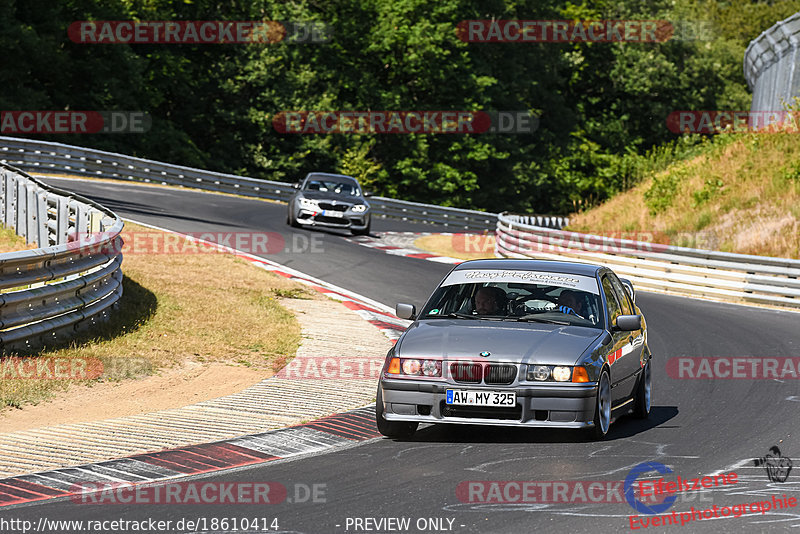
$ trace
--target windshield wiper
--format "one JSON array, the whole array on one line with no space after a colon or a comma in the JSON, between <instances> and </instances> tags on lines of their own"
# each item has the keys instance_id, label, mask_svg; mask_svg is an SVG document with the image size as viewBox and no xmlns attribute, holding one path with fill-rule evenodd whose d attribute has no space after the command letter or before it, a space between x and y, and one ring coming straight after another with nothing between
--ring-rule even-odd
<instances>
[{"instance_id":1,"label":"windshield wiper","mask_svg":"<svg viewBox=\"0 0 800 534\"><path fill-rule=\"evenodd\" d=\"M470 319L491 320L496 321L505 320L506 316L477 315L466 314L455 312L452 312L442 316L428 317L429 318L453 318Z\"/></svg>"},{"instance_id":2,"label":"windshield wiper","mask_svg":"<svg viewBox=\"0 0 800 534\"><path fill-rule=\"evenodd\" d=\"M526 315L519 317L515 318L515 320L523 322L529 322L529 321L546 323L567 326L571 325L571 323L567 321L560 321L552 319L541 318L536 315Z\"/></svg>"},{"instance_id":3,"label":"windshield wiper","mask_svg":"<svg viewBox=\"0 0 800 534\"><path fill-rule=\"evenodd\" d=\"M451 312L443 316L438 316L435 318L440 318L444 317L449 318L476 319L480 318L480 316L460 313L456 312Z\"/></svg>"}]
</instances>

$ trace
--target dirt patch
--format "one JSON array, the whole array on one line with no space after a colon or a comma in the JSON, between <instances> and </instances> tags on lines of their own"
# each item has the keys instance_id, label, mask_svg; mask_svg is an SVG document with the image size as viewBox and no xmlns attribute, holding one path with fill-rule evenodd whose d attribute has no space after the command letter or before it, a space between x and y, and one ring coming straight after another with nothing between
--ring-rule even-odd
<instances>
[{"instance_id":1,"label":"dirt patch","mask_svg":"<svg viewBox=\"0 0 800 534\"><path fill-rule=\"evenodd\" d=\"M73 386L68 393L59 394L53 400L35 405L25 405L21 409L5 410L0 414L0 432L4 433L63 424L96 421L180 407L238 392L272 375L272 371L216 362L202 363L187 360L184 365L160 370L157 374L137 380L96 383L90 386Z\"/></svg>"}]
</instances>

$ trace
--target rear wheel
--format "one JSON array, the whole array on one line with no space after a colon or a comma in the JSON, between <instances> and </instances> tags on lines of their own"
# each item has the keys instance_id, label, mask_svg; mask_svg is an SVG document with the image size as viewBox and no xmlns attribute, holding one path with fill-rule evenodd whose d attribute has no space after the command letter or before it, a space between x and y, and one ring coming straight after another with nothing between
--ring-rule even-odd
<instances>
[{"instance_id":1,"label":"rear wheel","mask_svg":"<svg viewBox=\"0 0 800 534\"><path fill-rule=\"evenodd\" d=\"M603 369L598 384L598 389L596 403L596 407L594 419L594 426L591 430L592 436L596 439L604 439L610 427L611 417L611 392L609 376L607 371Z\"/></svg>"},{"instance_id":2,"label":"rear wheel","mask_svg":"<svg viewBox=\"0 0 800 534\"><path fill-rule=\"evenodd\" d=\"M652 388L651 369L650 361L648 360L640 375L636 390L636 397L634 403L634 416L643 419L649 416L651 409L651 392Z\"/></svg>"},{"instance_id":3,"label":"rear wheel","mask_svg":"<svg viewBox=\"0 0 800 534\"><path fill-rule=\"evenodd\" d=\"M380 386L377 393L376 408L376 422L379 432L383 435L391 438L400 439L406 439L411 437L416 431L418 427L418 422L406 422L388 421L384 418L382 392Z\"/></svg>"}]
</instances>

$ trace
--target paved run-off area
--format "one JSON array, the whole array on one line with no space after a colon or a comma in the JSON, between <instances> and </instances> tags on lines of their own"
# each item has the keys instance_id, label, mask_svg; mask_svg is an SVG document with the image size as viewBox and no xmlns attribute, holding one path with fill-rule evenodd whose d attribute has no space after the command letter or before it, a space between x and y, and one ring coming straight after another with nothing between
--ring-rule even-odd
<instances>
[{"instance_id":1,"label":"paved run-off area","mask_svg":"<svg viewBox=\"0 0 800 534\"><path fill-rule=\"evenodd\" d=\"M282 372L238 393L175 409L94 422L58 425L0 435L0 476L10 476L102 461L143 453L254 434L292 425L373 403L377 385L377 369L392 343L380 330L357 313L350 301L284 299L282 304L295 313L302 329L302 341L294 361Z\"/></svg>"}]
</instances>

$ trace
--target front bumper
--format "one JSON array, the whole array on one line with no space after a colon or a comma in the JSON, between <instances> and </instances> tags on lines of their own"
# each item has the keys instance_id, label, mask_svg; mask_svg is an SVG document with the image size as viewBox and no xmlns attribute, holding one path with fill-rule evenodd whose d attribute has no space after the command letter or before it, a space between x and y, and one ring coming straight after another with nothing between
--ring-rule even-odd
<instances>
[{"instance_id":1,"label":"front bumper","mask_svg":"<svg viewBox=\"0 0 800 534\"><path fill-rule=\"evenodd\" d=\"M384 418L389 421L400 421L507 426L564 428L583 428L593 426L597 393L597 383L581 384L566 383L557 385L547 384L504 386L469 385L423 382L405 380L382 379L379 386L382 391ZM513 391L516 395L516 406L512 408L470 407L445 405L446 389L459 389L505 391Z\"/></svg>"},{"instance_id":2,"label":"front bumper","mask_svg":"<svg viewBox=\"0 0 800 534\"><path fill-rule=\"evenodd\" d=\"M320 214L322 213L302 208L298 210L296 219L299 224L309 226L318 226L335 228L356 229L364 229L368 226L370 217L369 212L353 213L348 211L341 217L334 217Z\"/></svg>"}]
</instances>

